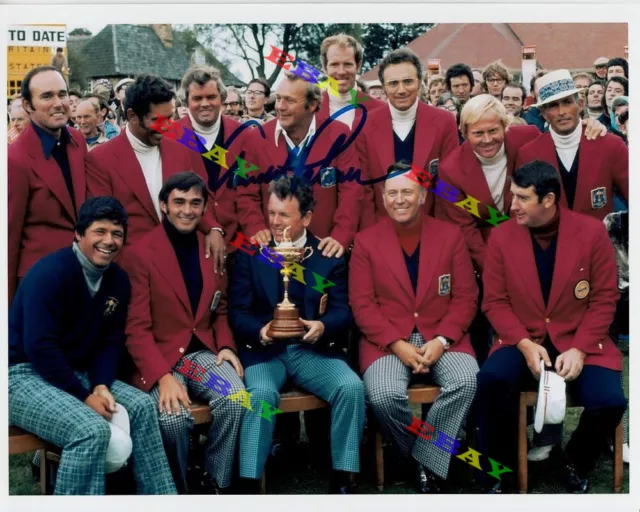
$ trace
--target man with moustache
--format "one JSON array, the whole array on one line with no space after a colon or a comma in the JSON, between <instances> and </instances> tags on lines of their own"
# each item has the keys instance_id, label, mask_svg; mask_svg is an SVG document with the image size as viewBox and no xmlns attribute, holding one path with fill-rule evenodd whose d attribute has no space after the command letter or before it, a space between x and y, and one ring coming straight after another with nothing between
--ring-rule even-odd
<instances>
[{"instance_id":1,"label":"man with moustache","mask_svg":"<svg viewBox=\"0 0 640 512\"><path fill-rule=\"evenodd\" d=\"M413 468L419 493L439 493L447 479L451 454L456 452L459 443L456 438L474 398L478 368L467 332L477 308L477 287L470 258L460 228L423 214L422 206L428 193L426 189L402 173L383 183L383 203L389 215L378 223L360 232L356 237L349 268L349 299L355 320L362 334L360 342L360 366L369 400L384 432L390 434L407 460L406 468ZM440 388L440 394L428 412L426 422L439 432L437 438L428 441L414 435L407 429L412 417L407 396L407 388L412 379L427 373ZM400 163L390 167L389 172L406 170L411 173L411 166Z\"/></svg>"},{"instance_id":2,"label":"man with moustache","mask_svg":"<svg viewBox=\"0 0 640 512\"><path fill-rule=\"evenodd\" d=\"M311 221L310 228L321 240L318 247L324 256L340 258L351 244L357 229L360 216L363 193L362 186L355 182L345 182L341 177L351 169L359 169L357 153L353 145L344 143L350 134L348 128L341 123L334 122L327 125L319 133L320 123L316 113L321 104L320 88L289 71L284 71L284 77L276 90L276 110L278 118L263 125L266 138L249 149L246 159L260 168L248 176L249 185L239 187L237 193L238 216L242 231L261 245L268 245L273 235L268 227L269 221L268 204L269 198L268 183L281 176L293 174L312 186L317 205L317 212ZM344 144L337 148L335 142L340 137Z\"/></svg>"},{"instance_id":3,"label":"man with moustache","mask_svg":"<svg viewBox=\"0 0 640 512\"><path fill-rule=\"evenodd\" d=\"M489 241L483 277L485 292L482 307L496 333L490 356L478 374L477 398L480 450L508 467L515 468L520 390L537 389L541 362L567 381L569 391L584 408L578 425L565 449L564 475L568 493L587 493L589 488L588 474L594 469L607 435L615 430L627 406L621 384L622 357L609 335L618 297L616 260L603 222L569 210L560 205L561 181L556 169L550 164L536 160L514 171L511 186L513 218L496 228ZM508 492L513 482L514 473L508 473L490 489L490 493ZM540 92L543 102L546 95L543 85Z\"/></svg>"},{"instance_id":4,"label":"man with moustache","mask_svg":"<svg viewBox=\"0 0 640 512\"><path fill-rule=\"evenodd\" d=\"M379 100L374 97L361 94L356 95L356 79L362 68L364 53L363 47L356 39L349 35L341 33L325 38L321 44L320 51L323 72L330 78L336 81L338 90L323 90L320 109L317 116L318 127L336 112L349 105L357 105L356 109L351 109L335 119L342 122L352 131L358 126L362 117L362 107L366 108L368 114L377 109L384 107L384 101Z\"/></svg>"},{"instance_id":5,"label":"man with moustache","mask_svg":"<svg viewBox=\"0 0 640 512\"><path fill-rule=\"evenodd\" d=\"M541 160L549 163L556 168L561 179L562 195L558 199L559 205L589 215L602 221L607 214L613 211L614 185L626 201L628 201L629 169L628 150L623 141L611 133L588 141L580 117L582 106L578 92L567 70L557 70L547 74L537 80L536 85L539 95L538 106L543 117L550 125L550 131L520 148L518 152L516 167L535 160Z\"/></svg>"},{"instance_id":6,"label":"man with moustache","mask_svg":"<svg viewBox=\"0 0 640 512\"><path fill-rule=\"evenodd\" d=\"M194 144L194 158L201 162L206 170L208 187L214 197L209 210L215 210L216 216L225 233L225 241L227 244L237 231L238 219L236 207L236 184L246 184L245 180L234 173L239 170L237 158L243 158L247 147L257 144L258 132L247 127L243 130L239 122L232 117L222 113L222 106L227 97L227 90L217 69L207 66L194 65L187 70L181 82L189 112L178 124L194 132L199 138ZM257 90L261 85L253 83L249 88ZM256 163L247 158L252 165ZM211 152L216 153L212 158Z\"/></svg>"},{"instance_id":7,"label":"man with moustache","mask_svg":"<svg viewBox=\"0 0 640 512\"><path fill-rule=\"evenodd\" d=\"M69 245L73 239L74 227L77 221L77 210L86 198L86 183L84 160L87 150L82 133L67 126L69 115L68 89L64 77L52 66L42 66L29 71L24 77L21 88L24 108L31 120L19 139L8 147L8 279L9 303L13 297L19 280L24 277L33 264L45 255Z\"/></svg>"},{"instance_id":8,"label":"man with moustache","mask_svg":"<svg viewBox=\"0 0 640 512\"><path fill-rule=\"evenodd\" d=\"M471 92L475 87L475 81L473 73L470 67L462 63L451 66L446 72L445 79L448 91L452 93L460 102L463 106L471 97Z\"/></svg>"},{"instance_id":9,"label":"man with moustache","mask_svg":"<svg viewBox=\"0 0 640 512\"><path fill-rule=\"evenodd\" d=\"M360 472L359 448L365 419L364 385L348 364L343 352L352 320L348 302L345 258L322 255L321 242L311 233L314 211L318 208L311 187L294 177L281 177L269 184L267 205L270 236L269 248L283 244L287 233L293 246L305 250L306 259L289 267L288 299L298 308L305 333L301 338L273 339L270 334L275 308L284 295L280 266L274 258L265 256L265 247L260 248L243 237L233 243L239 248L229 287L229 322L241 349L240 357L245 368L247 390L252 396L253 407L258 406L260 400L277 407L280 400L280 390L289 377L298 386L331 403L331 449L333 469L329 491L333 494L349 494L352 473ZM245 414L240 437L240 473L245 493L257 493L272 441L274 424L254 414ZM288 89L279 87L277 103L281 102Z\"/></svg>"},{"instance_id":10,"label":"man with moustache","mask_svg":"<svg viewBox=\"0 0 640 512\"><path fill-rule=\"evenodd\" d=\"M602 114L604 109L603 104L603 99L605 92L605 82L597 81L589 85L586 92L586 117L598 120Z\"/></svg>"},{"instance_id":11,"label":"man with moustache","mask_svg":"<svg viewBox=\"0 0 640 512\"><path fill-rule=\"evenodd\" d=\"M79 209L73 244L48 255L37 262L20 284L9 315L9 423L28 431L62 449L54 494L59 495L105 495L105 467L110 455L116 459L128 447L139 494L175 494L176 490L163 449L154 403L146 394L116 379L116 374L125 339L125 327L130 296L130 284L126 273L113 261L127 236L127 215L121 204L111 196L88 199ZM124 420L128 433L119 428ZM33 89L38 90L38 82L31 82Z\"/></svg>"},{"instance_id":12,"label":"man with moustache","mask_svg":"<svg viewBox=\"0 0 640 512\"><path fill-rule=\"evenodd\" d=\"M204 178L205 172L198 155L193 156L195 152L172 140L152 128L159 115L171 119L173 109L171 101L175 96L168 83L161 78L148 74L142 74L126 89L125 106L128 122L120 135L90 152L87 158L87 188L90 195L111 195L119 200L126 208L130 218L130 236L126 246L134 244L145 234L161 223L161 212L158 195L164 181L177 172L193 169ZM214 270L224 270L225 249L222 230L213 209L202 217L200 228L206 236L207 257L214 256Z\"/></svg>"},{"instance_id":13,"label":"man with moustache","mask_svg":"<svg viewBox=\"0 0 640 512\"><path fill-rule=\"evenodd\" d=\"M417 55L409 49L401 49L388 53L379 66L379 78L384 86L389 105L370 114L366 128L356 141L364 180L379 180L375 184L365 186L365 198L363 202L361 228L367 227L388 216L383 200L384 179L390 166L400 161L414 165L420 169L425 169L433 175L437 173L438 162L458 147L458 138L455 117L443 110L419 101L419 93L422 81L422 66ZM428 194L423 205L423 210L428 214L433 214L434 194ZM436 194L442 193L441 189L437 189Z\"/></svg>"},{"instance_id":14,"label":"man with moustache","mask_svg":"<svg viewBox=\"0 0 640 512\"><path fill-rule=\"evenodd\" d=\"M160 412L159 421L165 447L178 492L182 494L187 492L186 478L189 449L189 435L195 424L190 411L190 396L209 405L213 419L209 429L205 461L206 472L201 476L201 494L225 494L230 484L233 467L236 442L245 408L242 404L226 397L243 390L243 369L236 355L236 349L227 321L226 279L213 273L212 262L205 258L204 235L196 229L207 207L207 188L203 180L194 172L182 172L170 176L160 191L159 199L163 215L162 225L155 227L132 249L131 276L131 302L127 325L127 347L136 367L130 382L143 391L149 393ZM175 369L190 362L206 370L205 380L190 379ZM214 385L208 387L204 380L213 381Z\"/></svg>"},{"instance_id":15,"label":"man with moustache","mask_svg":"<svg viewBox=\"0 0 640 512\"><path fill-rule=\"evenodd\" d=\"M108 141L103 132L98 127L100 120L100 109L89 99L85 99L78 104L76 111L76 122L85 139L88 151Z\"/></svg>"}]
</instances>

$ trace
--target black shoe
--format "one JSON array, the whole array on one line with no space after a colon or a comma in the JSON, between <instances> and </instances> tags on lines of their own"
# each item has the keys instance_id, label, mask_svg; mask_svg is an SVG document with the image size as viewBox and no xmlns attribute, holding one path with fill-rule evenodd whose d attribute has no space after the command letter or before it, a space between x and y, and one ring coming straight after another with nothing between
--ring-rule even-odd
<instances>
[{"instance_id":1,"label":"black shoe","mask_svg":"<svg viewBox=\"0 0 640 512\"><path fill-rule=\"evenodd\" d=\"M240 494L249 495L257 495L261 493L261 480L259 479L240 478L238 486Z\"/></svg>"},{"instance_id":2,"label":"black shoe","mask_svg":"<svg viewBox=\"0 0 640 512\"><path fill-rule=\"evenodd\" d=\"M421 465L418 465L416 484L418 493L425 494L438 494L442 493L442 488L443 480Z\"/></svg>"},{"instance_id":3,"label":"black shoe","mask_svg":"<svg viewBox=\"0 0 640 512\"><path fill-rule=\"evenodd\" d=\"M588 493L590 483L588 478L579 475L574 465L567 461L564 466L566 486L569 493L578 494L584 494Z\"/></svg>"},{"instance_id":4,"label":"black shoe","mask_svg":"<svg viewBox=\"0 0 640 512\"><path fill-rule=\"evenodd\" d=\"M352 482L351 473L343 471L333 470L332 472L330 484L329 494L352 494L352 490L355 486Z\"/></svg>"},{"instance_id":5,"label":"black shoe","mask_svg":"<svg viewBox=\"0 0 640 512\"><path fill-rule=\"evenodd\" d=\"M206 471L203 471L199 480L199 494L212 495L220 495L229 494L229 488L227 487L223 488L219 486L215 479Z\"/></svg>"}]
</instances>

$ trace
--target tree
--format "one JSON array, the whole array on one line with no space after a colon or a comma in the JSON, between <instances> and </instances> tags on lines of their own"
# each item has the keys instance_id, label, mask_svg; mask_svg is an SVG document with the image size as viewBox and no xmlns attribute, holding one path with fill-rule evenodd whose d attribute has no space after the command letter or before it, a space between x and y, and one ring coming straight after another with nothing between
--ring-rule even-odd
<instances>
[{"instance_id":1,"label":"tree","mask_svg":"<svg viewBox=\"0 0 640 512\"><path fill-rule=\"evenodd\" d=\"M365 48L363 72L375 67L382 59L389 52L405 46L412 41L433 27L434 23L409 24L377 23L365 24L363 30L364 34L363 41Z\"/></svg>"},{"instance_id":2,"label":"tree","mask_svg":"<svg viewBox=\"0 0 640 512\"><path fill-rule=\"evenodd\" d=\"M84 28L77 28L68 33L69 36L91 36L92 34L88 29Z\"/></svg>"}]
</instances>

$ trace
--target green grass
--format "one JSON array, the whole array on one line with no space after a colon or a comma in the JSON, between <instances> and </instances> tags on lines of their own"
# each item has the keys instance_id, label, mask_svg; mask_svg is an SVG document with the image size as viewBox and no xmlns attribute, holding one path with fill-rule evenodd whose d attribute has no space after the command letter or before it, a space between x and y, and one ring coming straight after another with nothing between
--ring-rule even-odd
<instances>
[{"instance_id":1,"label":"green grass","mask_svg":"<svg viewBox=\"0 0 640 512\"><path fill-rule=\"evenodd\" d=\"M330 475L330 463L328 459L320 462L313 460L306 454L304 442L292 456L270 460L267 467L267 485L269 494L323 494L327 492ZM10 455L9 484L9 495L39 495L39 485L32 476L30 465L33 454ZM529 464L529 492L534 494L561 493L567 492L561 484L562 478L559 467L548 461ZM450 474L451 488L450 492L463 494L480 492L478 488L470 482L470 466L458 459L453 458ZM591 476L591 493L612 493L612 459L607 454L603 454ZM358 492L365 494L379 493L375 487L375 466L372 447L368 443L363 449L362 473L359 479ZM386 464L386 474L385 494L405 494L414 492L410 484L399 481L392 468ZM565 443L578 424L581 408L567 409L564 433ZM628 398L628 383L629 373L628 346L622 347L624 355L624 370L625 392ZM629 493L629 466L625 464L622 493ZM385 458L389 459L389 448L385 452Z\"/></svg>"}]
</instances>

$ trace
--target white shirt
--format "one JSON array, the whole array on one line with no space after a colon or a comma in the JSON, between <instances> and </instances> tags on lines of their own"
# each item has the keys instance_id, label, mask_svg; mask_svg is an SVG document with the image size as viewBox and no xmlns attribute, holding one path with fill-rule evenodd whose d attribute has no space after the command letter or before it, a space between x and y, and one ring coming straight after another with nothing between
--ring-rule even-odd
<instances>
[{"instance_id":1,"label":"white shirt","mask_svg":"<svg viewBox=\"0 0 640 512\"><path fill-rule=\"evenodd\" d=\"M559 157L567 171L570 172L572 166L576 155L578 151L582 132L582 125L580 121L573 133L566 135L561 135L553 131L552 127L549 129L557 152Z\"/></svg>"},{"instance_id":2,"label":"white shirt","mask_svg":"<svg viewBox=\"0 0 640 512\"><path fill-rule=\"evenodd\" d=\"M278 142L280 134L283 134L288 145L291 150L297 147L301 149L305 147L308 143L311 137L315 134L316 128L315 114L312 118L308 131L305 137L298 146L295 145L288 135L285 129L280 125L279 119L276 124L275 133L275 144L277 148Z\"/></svg>"},{"instance_id":3,"label":"white shirt","mask_svg":"<svg viewBox=\"0 0 640 512\"><path fill-rule=\"evenodd\" d=\"M330 115L332 115L348 105L352 105L351 95L348 91L346 94L340 94L340 99L332 94L328 93ZM355 108L340 115L336 120L345 123L351 130L355 117Z\"/></svg>"},{"instance_id":4,"label":"white shirt","mask_svg":"<svg viewBox=\"0 0 640 512\"><path fill-rule=\"evenodd\" d=\"M415 103L407 111L400 111L393 107L390 101L388 104L391 114L393 131L397 134L400 139L404 141L415 123L417 115L417 111L419 99L416 99Z\"/></svg>"},{"instance_id":5,"label":"white shirt","mask_svg":"<svg viewBox=\"0 0 640 512\"><path fill-rule=\"evenodd\" d=\"M211 150L217 138L219 131L221 123L221 110L215 123L210 127L206 127L197 123L192 116L190 111L188 114L190 119L194 130L197 134L202 136L206 142L206 149Z\"/></svg>"},{"instance_id":6,"label":"white shirt","mask_svg":"<svg viewBox=\"0 0 640 512\"><path fill-rule=\"evenodd\" d=\"M485 158L474 152L481 165L482 169L493 199L499 211L504 213L504 189L507 173L507 157L504 142L498 153L491 159Z\"/></svg>"},{"instance_id":7,"label":"white shirt","mask_svg":"<svg viewBox=\"0 0 640 512\"><path fill-rule=\"evenodd\" d=\"M306 227L303 232L302 236L295 241L292 241L292 246L296 248L304 248L306 244L307 240L307 234ZM274 242L276 247L279 247L282 243L277 242L274 237Z\"/></svg>"},{"instance_id":8,"label":"white shirt","mask_svg":"<svg viewBox=\"0 0 640 512\"><path fill-rule=\"evenodd\" d=\"M127 127L125 131L128 139L133 149L141 168L155 209L159 220L161 219L161 213L158 196L162 186L162 165L160 151L158 146L148 146L134 136Z\"/></svg>"}]
</instances>

